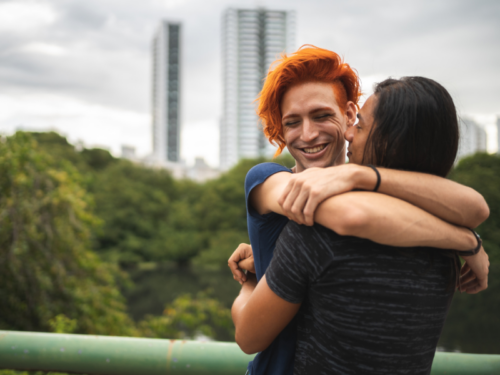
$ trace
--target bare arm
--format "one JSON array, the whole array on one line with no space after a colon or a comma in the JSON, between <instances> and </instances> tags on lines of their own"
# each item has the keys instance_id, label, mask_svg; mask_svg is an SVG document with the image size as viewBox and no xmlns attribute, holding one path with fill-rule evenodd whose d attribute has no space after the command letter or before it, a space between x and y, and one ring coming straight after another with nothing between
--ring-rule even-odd
<instances>
[{"instance_id":1,"label":"bare arm","mask_svg":"<svg viewBox=\"0 0 500 375\"><path fill-rule=\"evenodd\" d=\"M428 246L445 249L470 250L476 246L476 239L469 230L450 224L407 202L383 194L367 192L350 192L328 198L319 205L314 215L314 221L342 235L350 235L368 239L386 245L407 247L416 246ZM276 173L252 191L250 198L251 204L261 214L275 212L283 215L285 212L278 201L293 176L288 173Z\"/></svg>"},{"instance_id":2,"label":"bare arm","mask_svg":"<svg viewBox=\"0 0 500 375\"><path fill-rule=\"evenodd\" d=\"M258 352L267 348L292 319L300 308L300 304L294 304L286 301L279 297L269 288L265 276L257 283L255 275L251 275L243 285L240 294L236 299L232 308L232 315L235 326L235 337L236 341L240 347L245 353L250 354Z\"/></svg>"},{"instance_id":3,"label":"bare arm","mask_svg":"<svg viewBox=\"0 0 500 375\"><path fill-rule=\"evenodd\" d=\"M447 179L428 174L380 168L381 184L377 191L408 202L450 223L471 228L475 228L489 216L489 209L485 200L479 193L470 188ZM340 166L325 168L312 168L292 176L279 201L285 213L293 217L294 221L308 225L312 225L315 210L320 203L329 197L356 189L371 191L375 187L377 179L375 173L371 168L354 164L349 164Z\"/></svg>"},{"instance_id":4,"label":"bare arm","mask_svg":"<svg viewBox=\"0 0 500 375\"><path fill-rule=\"evenodd\" d=\"M378 168L381 178L381 182L378 192L386 194L404 200L444 220L454 224L470 228L475 228L487 219L489 215L489 208L483 196L473 189L455 182L448 179L428 174L395 170L383 168ZM372 170L358 166L356 188L370 190L375 186L376 177Z\"/></svg>"}]
</instances>

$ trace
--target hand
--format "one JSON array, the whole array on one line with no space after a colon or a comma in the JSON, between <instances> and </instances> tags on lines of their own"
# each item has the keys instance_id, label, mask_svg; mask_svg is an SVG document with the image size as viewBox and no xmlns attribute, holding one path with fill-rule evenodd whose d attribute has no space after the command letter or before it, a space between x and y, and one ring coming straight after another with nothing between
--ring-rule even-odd
<instances>
[{"instance_id":1,"label":"hand","mask_svg":"<svg viewBox=\"0 0 500 375\"><path fill-rule=\"evenodd\" d=\"M285 216L298 223L312 226L314 223L314 214L319 204L327 198L353 190L355 187L354 175L360 167L347 164L346 165L324 168L310 168L298 174L293 174L290 181L284 190L278 202L282 208Z\"/></svg>"},{"instance_id":2,"label":"hand","mask_svg":"<svg viewBox=\"0 0 500 375\"><path fill-rule=\"evenodd\" d=\"M238 281L241 284L247 280L246 275L241 270L246 270L250 272L255 273L254 262L253 254L251 245L246 244L242 243L238 247L233 253L228 261L228 265L233 275L234 280Z\"/></svg>"},{"instance_id":3,"label":"hand","mask_svg":"<svg viewBox=\"0 0 500 375\"><path fill-rule=\"evenodd\" d=\"M480 250L476 255L462 257L465 261L460 272L460 292L465 292L469 294L475 294L488 288L488 276L490 263L489 258L482 246Z\"/></svg>"}]
</instances>

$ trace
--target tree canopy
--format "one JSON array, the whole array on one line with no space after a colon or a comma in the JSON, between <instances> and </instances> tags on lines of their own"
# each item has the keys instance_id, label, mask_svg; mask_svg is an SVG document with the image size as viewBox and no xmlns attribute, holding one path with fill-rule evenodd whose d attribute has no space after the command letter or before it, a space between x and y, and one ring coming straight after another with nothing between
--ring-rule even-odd
<instances>
[{"instance_id":1,"label":"tree canopy","mask_svg":"<svg viewBox=\"0 0 500 375\"><path fill-rule=\"evenodd\" d=\"M61 313L77 321L76 331L84 333L133 334L123 298L116 285L117 279L123 277L117 267L101 261L91 248L92 231L101 221L91 213L91 198L80 185L81 177L77 170L70 164L55 168L51 157L38 150L36 143L31 136L20 132L11 137L1 139L0 146L0 286L0 327L4 329L43 331L51 331L49 322Z\"/></svg>"},{"instance_id":2,"label":"tree canopy","mask_svg":"<svg viewBox=\"0 0 500 375\"><path fill-rule=\"evenodd\" d=\"M77 149L56 133L20 133L0 139L0 286L0 329L123 335L143 335L151 337L186 338L202 334L219 339L230 339L232 334L229 310L225 307L232 297L220 298L221 294L232 294L232 290L221 288L212 294L198 293L193 288L161 303L165 309L162 315L150 316L137 323L130 318L122 293L124 287L130 284L128 275L146 264L165 264L186 274L188 265L227 272L227 284L232 282L227 266L227 259L239 243L248 241L244 189L244 180L249 168L266 159L244 160L218 178L202 184L187 180L175 180L168 171L149 168L116 158L104 149ZM477 228L495 270L500 262L500 155L477 154L460 161L450 175L453 180L476 189L486 198L491 211L490 218ZM451 315L450 321L465 322L477 316L476 305L470 296L459 297L456 303L462 315ZM495 307L500 301L494 291L487 291L474 298ZM459 330L445 331L444 340L453 343ZM289 155L276 160L290 168L294 161ZM209 274L209 272L189 270L193 273Z\"/></svg>"}]
</instances>

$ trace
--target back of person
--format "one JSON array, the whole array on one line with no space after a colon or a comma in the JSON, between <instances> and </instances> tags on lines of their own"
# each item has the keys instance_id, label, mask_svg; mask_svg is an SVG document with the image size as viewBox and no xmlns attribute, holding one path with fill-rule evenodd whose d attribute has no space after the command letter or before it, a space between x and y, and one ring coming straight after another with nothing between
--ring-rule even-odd
<instances>
[{"instance_id":1,"label":"back of person","mask_svg":"<svg viewBox=\"0 0 500 375\"><path fill-rule=\"evenodd\" d=\"M278 295L290 302L303 302L299 314L298 335L293 374L429 374L434 356L436 347L454 291L455 273L454 260L433 248L397 249L354 237L342 237L318 224L311 227L302 226L291 221L284 229L278 241L273 260L265 275L270 288Z\"/></svg>"}]
</instances>

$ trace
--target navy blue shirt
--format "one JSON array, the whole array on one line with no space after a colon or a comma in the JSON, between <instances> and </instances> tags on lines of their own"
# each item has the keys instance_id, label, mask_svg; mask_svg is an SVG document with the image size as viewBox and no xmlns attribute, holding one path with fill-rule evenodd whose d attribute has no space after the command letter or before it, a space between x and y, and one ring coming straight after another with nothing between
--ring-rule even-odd
<instances>
[{"instance_id":1,"label":"navy blue shirt","mask_svg":"<svg viewBox=\"0 0 500 375\"><path fill-rule=\"evenodd\" d=\"M283 229L289 221L287 217L272 212L267 214L261 215L253 208L249 201L249 197L252 190L274 174L280 172L291 172L291 170L276 163L263 163L253 167L247 174L245 182L245 190L247 210L247 223L249 236L253 251L257 280L261 279L272 259L277 240ZM284 330L280 333L269 347L262 352L258 353L248 367L251 375L292 375L295 349L297 338L297 321L295 317Z\"/></svg>"}]
</instances>

